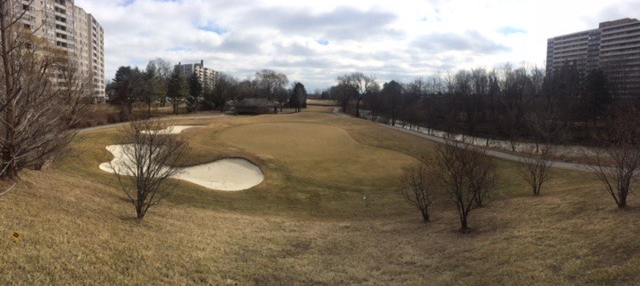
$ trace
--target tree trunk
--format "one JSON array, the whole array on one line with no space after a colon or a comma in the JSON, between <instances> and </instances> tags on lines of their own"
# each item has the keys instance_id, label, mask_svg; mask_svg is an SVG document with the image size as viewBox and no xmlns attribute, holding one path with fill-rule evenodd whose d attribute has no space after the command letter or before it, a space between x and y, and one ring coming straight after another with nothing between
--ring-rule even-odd
<instances>
[{"instance_id":1,"label":"tree trunk","mask_svg":"<svg viewBox=\"0 0 640 286\"><path fill-rule=\"evenodd\" d=\"M626 199L627 201L627 196L626 192L623 191L620 195L618 205L618 207L622 209L626 208L627 204Z\"/></svg>"},{"instance_id":2,"label":"tree trunk","mask_svg":"<svg viewBox=\"0 0 640 286\"><path fill-rule=\"evenodd\" d=\"M461 232L464 233L468 233L469 229L467 221L467 217L465 216L464 215L461 219Z\"/></svg>"},{"instance_id":3,"label":"tree trunk","mask_svg":"<svg viewBox=\"0 0 640 286\"><path fill-rule=\"evenodd\" d=\"M422 213L423 218L424 222L428 222L430 221L430 217L427 210L423 210Z\"/></svg>"},{"instance_id":4,"label":"tree trunk","mask_svg":"<svg viewBox=\"0 0 640 286\"><path fill-rule=\"evenodd\" d=\"M138 221L142 221L145 215L145 213L143 209L139 209L135 210L137 211L137 219Z\"/></svg>"},{"instance_id":5,"label":"tree trunk","mask_svg":"<svg viewBox=\"0 0 640 286\"><path fill-rule=\"evenodd\" d=\"M11 128L6 128L5 133L5 141L2 152L2 162L0 170L4 170L0 177L5 178L13 179L17 173L16 166L15 155L15 131ZM6 126L15 126L15 113L12 105L7 108L5 119L6 121Z\"/></svg>"}]
</instances>

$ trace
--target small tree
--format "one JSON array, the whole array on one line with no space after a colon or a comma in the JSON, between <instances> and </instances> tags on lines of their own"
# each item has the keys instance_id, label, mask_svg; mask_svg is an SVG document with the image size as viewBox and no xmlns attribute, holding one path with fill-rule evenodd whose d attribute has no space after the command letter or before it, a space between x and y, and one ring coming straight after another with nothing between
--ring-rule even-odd
<instances>
[{"instance_id":1,"label":"small tree","mask_svg":"<svg viewBox=\"0 0 640 286\"><path fill-rule=\"evenodd\" d=\"M471 192L476 194L475 202L478 207L484 206L488 194L493 190L494 190L497 184L497 178L496 167L493 160L483 153L481 154L474 152L475 158L467 167L468 168L467 175Z\"/></svg>"},{"instance_id":2,"label":"small tree","mask_svg":"<svg viewBox=\"0 0 640 286\"><path fill-rule=\"evenodd\" d=\"M188 108L190 112L194 112L197 111L198 105L199 101L200 103L200 98L203 92L203 86L201 82L196 73L193 73L188 79L190 97L188 99L189 105L188 103Z\"/></svg>"},{"instance_id":3,"label":"small tree","mask_svg":"<svg viewBox=\"0 0 640 286\"><path fill-rule=\"evenodd\" d=\"M523 156L520 161L516 163L519 174L531 188L532 191L535 196L540 195L543 184L549 179L551 170L551 156L553 155L554 145L546 144L537 148L540 152L536 152L534 148L531 148L528 153Z\"/></svg>"},{"instance_id":4,"label":"small tree","mask_svg":"<svg viewBox=\"0 0 640 286\"><path fill-rule=\"evenodd\" d=\"M595 173L598 178L603 184L608 192L612 197L619 208L625 208L627 205L627 197L633 188L632 184L635 180L637 175L637 171L640 167L640 130L640 114L637 110L633 109L629 111L621 111L617 118L609 121L603 133L598 135L596 139L599 143L599 148L594 148L593 155L587 152L582 156L586 159L595 159L595 164L589 165L589 169Z\"/></svg>"},{"instance_id":5,"label":"small tree","mask_svg":"<svg viewBox=\"0 0 640 286\"><path fill-rule=\"evenodd\" d=\"M186 143L175 136L166 134L162 130L169 125L153 120L144 120L130 123L123 131L124 140L127 144L122 146L123 160L111 163L111 167L117 175L119 184L135 208L138 220L142 220L150 207L157 205L168 195L175 185L170 178L180 173L182 169L178 167L181 159L186 155L188 148Z\"/></svg>"},{"instance_id":6,"label":"small tree","mask_svg":"<svg viewBox=\"0 0 640 286\"><path fill-rule=\"evenodd\" d=\"M400 190L405 200L419 209L425 222L430 222L429 207L434 201L434 194L436 190L436 178L434 175L432 170L424 163L418 163L418 164L410 166L404 168L402 177L401 178L401 185Z\"/></svg>"},{"instance_id":7,"label":"small tree","mask_svg":"<svg viewBox=\"0 0 640 286\"><path fill-rule=\"evenodd\" d=\"M156 79L154 90L158 93L158 98L162 106L165 106L167 99L167 85L172 73L172 64L166 60L161 58L157 58L150 61L147 66L147 70L151 67L155 71Z\"/></svg>"},{"instance_id":8,"label":"small tree","mask_svg":"<svg viewBox=\"0 0 640 286\"><path fill-rule=\"evenodd\" d=\"M164 77L163 73L166 73L162 69L166 68L157 64L157 60L149 62L143 74L144 78L143 85L144 83L144 92L141 98L147 105L147 118L151 118L151 111L153 103L157 101L161 101L166 94L167 90L167 81Z\"/></svg>"},{"instance_id":9,"label":"small tree","mask_svg":"<svg viewBox=\"0 0 640 286\"><path fill-rule=\"evenodd\" d=\"M354 73L342 75L337 78L339 84L350 86L355 96L356 102L356 108L355 113L356 117L360 117L360 104L362 100L373 92L379 90L379 86L375 81L375 76L367 76L362 73L358 72L354 72ZM348 96L346 100L348 101L351 98Z\"/></svg>"},{"instance_id":10,"label":"small tree","mask_svg":"<svg viewBox=\"0 0 640 286\"><path fill-rule=\"evenodd\" d=\"M170 98L173 106L174 114L178 114L178 108L181 101L188 96L189 88L188 82L184 75L182 70L180 69L180 65L176 65L168 83L167 90L168 97Z\"/></svg>"},{"instance_id":11,"label":"small tree","mask_svg":"<svg viewBox=\"0 0 640 286\"><path fill-rule=\"evenodd\" d=\"M131 115L133 108L133 104L140 99L139 96L144 93L144 78L141 72L138 68L132 68L129 66L120 66L118 69L113 80L113 96L110 96L110 103L119 106L121 109L121 117L126 120Z\"/></svg>"},{"instance_id":12,"label":"small tree","mask_svg":"<svg viewBox=\"0 0 640 286\"><path fill-rule=\"evenodd\" d=\"M256 72L255 79L257 90L261 97L265 97L269 100L279 100L282 99L278 96L284 88L289 82L287 76L283 73L271 70L266 69ZM283 103L286 97L280 102Z\"/></svg>"},{"instance_id":13,"label":"small tree","mask_svg":"<svg viewBox=\"0 0 640 286\"><path fill-rule=\"evenodd\" d=\"M472 210L481 206L484 202L485 197L496 185L497 177L494 164L492 160L484 155L483 151L478 150L474 150L466 144L458 144L450 142L436 147L436 154L434 158L434 173L437 177L444 190L456 205L461 224L461 232L465 233L469 231L468 222L469 215Z\"/></svg>"},{"instance_id":14,"label":"small tree","mask_svg":"<svg viewBox=\"0 0 640 286\"><path fill-rule=\"evenodd\" d=\"M296 112L300 112L303 107L303 102L306 102L307 94L306 90L303 84L299 82L295 82L288 103L289 107L295 108Z\"/></svg>"},{"instance_id":15,"label":"small tree","mask_svg":"<svg viewBox=\"0 0 640 286\"><path fill-rule=\"evenodd\" d=\"M227 104L230 100L234 100L239 89L238 83L236 79L229 75L221 74L215 84L212 91L207 95L204 96L206 97L205 101L219 109L221 113L224 113L228 107Z\"/></svg>"}]
</instances>

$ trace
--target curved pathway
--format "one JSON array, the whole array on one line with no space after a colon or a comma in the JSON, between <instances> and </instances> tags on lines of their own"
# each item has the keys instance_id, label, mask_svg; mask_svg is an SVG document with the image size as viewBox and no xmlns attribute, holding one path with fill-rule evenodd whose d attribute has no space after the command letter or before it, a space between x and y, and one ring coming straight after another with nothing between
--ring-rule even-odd
<instances>
[{"instance_id":1,"label":"curved pathway","mask_svg":"<svg viewBox=\"0 0 640 286\"><path fill-rule=\"evenodd\" d=\"M418 132L399 127L389 125L381 123L374 123L380 126L413 135L425 139L438 143L442 143L453 142L443 138ZM485 151L487 155L504 160L516 162L520 162L525 158L521 156L499 151L472 146L472 148ZM561 169L580 171L591 171L589 165L572 163L557 161L551 161L551 167ZM350 115L340 112L340 108L334 108L333 114L338 116L355 118ZM459 144L459 142L455 142L453 143Z\"/></svg>"}]
</instances>

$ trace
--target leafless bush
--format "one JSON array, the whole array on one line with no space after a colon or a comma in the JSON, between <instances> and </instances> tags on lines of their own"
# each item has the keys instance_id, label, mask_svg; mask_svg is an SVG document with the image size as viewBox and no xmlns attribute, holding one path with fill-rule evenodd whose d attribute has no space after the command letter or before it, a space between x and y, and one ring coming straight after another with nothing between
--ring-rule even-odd
<instances>
[{"instance_id":1,"label":"leafless bush","mask_svg":"<svg viewBox=\"0 0 640 286\"><path fill-rule=\"evenodd\" d=\"M66 52L50 45L46 40L39 37L30 29L25 29L22 20L24 14L11 12L12 1L0 1L0 37L0 178L15 178L23 168L40 168L63 149L76 134L68 128L76 124L82 111L82 98L88 95L90 90L88 81L78 70Z\"/></svg>"},{"instance_id":2,"label":"leafless bush","mask_svg":"<svg viewBox=\"0 0 640 286\"><path fill-rule=\"evenodd\" d=\"M422 162L404 168L401 180L401 186L400 190L405 200L407 201L419 209L425 222L430 221L429 208L434 201L434 194L436 190L436 178L427 163Z\"/></svg>"},{"instance_id":3,"label":"leafless bush","mask_svg":"<svg viewBox=\"0 0 640 286\"><path fill-rule=\"evenodd\" d=\"M519 174L531 188L534 195L540 195L543 184L549 179L551 170L550 168L551 164L551 157L553 154L554 146L549 144L545 145L542 145L537 148L532 148L529 149L527 154L523 155L519 162L516 163ZM535 152L538 148L539 152Z\"/></svg>"},{"instance_id":4,"label":"leafless bush","mask_svg":"<svg viewBox=\"0 0 640 286\"><path fill-rule=\"evenodd\" d=\"M144 120L130 123L123 131L125 144L122 150L124 160L116 163L112 162L111 168L116 172L121 187L135 208L138 220L142 220L149 208L158 204L166 197L175 186L170 178L180 173L179 163L188 150L186 143L174 135L168 135L162 131L168 125L155 120Z\"/></svg>"},{"instance_id":5,"label":"leafless bush","mask_svg":"<svg viewBox=\"0 0 640 286\"><path fill-rule=\"evenodd\" d=\"M625 208L627 204L627 197L633 188L633 184L637 178L637 171L640 166L640 129L640 112L634 109L620 113L618 117L610 122L606 131L598 135L596 139L599 143L598 148L594 148L591 154L586 153L582 156L588 159L595 159L595 163L589 167L603 184L608 192L612 197L619 208Z\"/></svg>"},{"instance_id":6,"label":"leafless bush","mask_svg":"<svg viewBox=\"0 0 640 286\"><path fill-rule=\"evenodd\" d=\"M469 213L474 209L482 206L488 193L492 191L496 186L497 178L493 161L489 158L480 150L475 150L471 147L464 144L449 143L437 146L434 164L434 171L443 189L449 196L456 205L461 224L461 230L464 234L469 231L468 222Z\"/></svg>"}]
</instances>

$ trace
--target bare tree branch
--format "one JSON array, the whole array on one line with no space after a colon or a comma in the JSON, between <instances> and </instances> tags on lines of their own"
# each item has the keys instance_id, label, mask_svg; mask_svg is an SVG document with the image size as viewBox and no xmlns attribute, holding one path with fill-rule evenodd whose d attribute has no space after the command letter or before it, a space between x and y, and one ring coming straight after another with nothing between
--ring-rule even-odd
<instances>
[{"instance_id":1,"label":"bare tree branch","mask_svg":"<svg viewBox=\"0 0 640 286\"><path fill-rule=\"evenodd\" d=\"M124 143L122 149L124 161L111 162L111 167L117 175L120 186L136 209L137 219L142 220L150 207L158 204L168 195L175 185L175 181L169 180L172 176L176 175L182 171L178 166L188 149L186 143L175 136L169 135L160 130L167 128L168 124L153 120L144 120L131 123L122 130Z\"/></svg>"}]
</instances>

